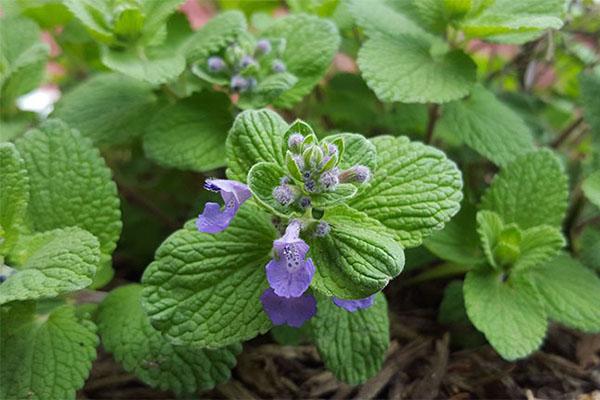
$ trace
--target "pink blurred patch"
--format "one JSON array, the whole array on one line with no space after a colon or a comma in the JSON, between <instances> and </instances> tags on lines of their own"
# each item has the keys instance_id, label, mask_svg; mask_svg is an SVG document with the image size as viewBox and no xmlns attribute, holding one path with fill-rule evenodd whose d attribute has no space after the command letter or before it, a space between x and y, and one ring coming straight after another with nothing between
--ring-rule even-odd
<instances>
[{"instance_id":1,"label":"pink blurred patch","mask_svg":"<svg viewBox=\"0 0 600 400\"><path fill-rule=\"evenodd\" d=\"M333 63L335 69L341 72L355 73L359 72L357 66L354 60L349 56L343 53L337 53L334 58Z\"/></svg>"},{"instance_id":2,"label":"pink blurred patch","mask_svg":"<svg viewBox=\"0 0 600 400\"><path fill-rule=\"evenodd\" d=\"M192 29L196 30L203 26L207 22L216 14L216 10L205 3L201 4L196 0L188 0L180 7L180 11L185 14L189 22Z\"/></svg>"},{"instance_id":3,"label":"pink blurred patch","mask_svg":"<svg viewBox=\"0 0 600 400\"><path fill-rule=\"evenodd\" d=\"M551 87L555 83L556 79L556 74L553 65L541 63L537 65L536 64L535 73L536 78L534 84L537 89L545 89Z\"/></svg>"},{"instance_id":4,"label":"pink blurred patch","mask_svg":"<svg viewBox=\"0 0 600 400\"><path fill-rule=\"evenodd\" d=\"M287 8L283 7L277 7L277 8L273 10L273 16L276 18L282 17L287 15L289 14L289 10Z\"/></svg>"},{"instance_id":5,"label":"pink blurred patch","mask_svg":"<svg viewBox=\"0 0 600 400\"><path fill-rule=\"evenodd\" d=\"M493 44L489 43L476 39L469 42L467 47L469 51L482 55L487 56L493 55L497 55L507 59L511 59L519 53L519 46L514 45L500 44Z\"/></svg>"},{"instance_id":6,"label":"pink blurred patch","mask_svg":"<svg viewBox=\"0 0 600 400\"><path fill-rule=\"evenodd\" d=\"M43 31L42 34L42 38L41 36L42 41L50 46L50 55L51 57L55 57L61 54L62 51L60 47L56 42L51 34L47 31Z\"/></svg>"},{"instance_id":7,"label":"pink blurred patch","mask_svg":"<svg viewBox=\"0 0 600 400\"><path fill-rule=\"evenodd\" d=\"M51 61L46 64L46 69L47 73L51 80L57 78L59 78L65 76L66 72L65 68L60 64L56 62L52 61Z\"/></svg>"}]
</instances>

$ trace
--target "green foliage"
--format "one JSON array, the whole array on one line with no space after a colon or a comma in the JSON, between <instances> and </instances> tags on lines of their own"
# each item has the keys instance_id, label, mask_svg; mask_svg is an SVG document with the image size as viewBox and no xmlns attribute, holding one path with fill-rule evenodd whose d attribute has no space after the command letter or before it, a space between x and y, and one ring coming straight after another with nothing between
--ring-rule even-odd
<instances>
[{"instance_id":1,"label":"green foliage","mask_svg":"<svg viewBox=\"0 0 600 400\"><path fill-rule=\"evenodd\" d=\"M2 238L0 241L0 254L4 255L11 250L15 243L24 220L29 196L29 183L26 168L25 170L24 162L14 145L7 143L0 143L0 187L2 187L2 191L0 191L0 234Z\"/></svg>"},{"instance_id":2,"label":"green foliage","mask_svg":"<svg viewBox=\"0 0 600 400\"><path fill-rule=\"evenodd\" d=\"M349 312L334 305L329 298L320 298L318 305L318 314L311 322L317 348L326 365L334 374L341 381L354 385L361 383L374 376L380 369L389 345L389 323L387 313L387 303L383 294L379 293L375 297L374 305L367 309Z\"/></svg>"}]
</instances>

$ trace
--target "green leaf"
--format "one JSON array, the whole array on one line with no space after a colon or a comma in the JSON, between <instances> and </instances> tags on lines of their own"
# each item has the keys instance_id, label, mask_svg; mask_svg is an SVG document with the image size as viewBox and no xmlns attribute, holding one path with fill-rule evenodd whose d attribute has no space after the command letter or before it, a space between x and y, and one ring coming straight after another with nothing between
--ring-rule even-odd
<instances>
[{"instance_id":1,"label":"green leaf","mask_svg":"<svg viewBox=\"0 0 600 400\"><path fill-rule=\"evenodd\" d=\"M9 276L7 280L0 286L0 305L16 300L30 300L42 298L47 298L85 288L91 284L100 260L100 252L98 240L91 234L81 229L73 228L58 229L22 238L11 257L11 261L17 261L17 272Z\"/></svg>"},{"instance_id":2,"label":"green leaf","mask_svg":"<svg viewBox=\"0 0 600 400\"><path fill-rule=\"evenodd\" d=\"M45 65L48 55L48 46L40 41L41 33L37 25L28 19L19 17L1 17L0 22L0 91L2 95L0 101L2 108L10 108L17 97L38 87L44 75Z\"/></svg>"},{"instance_id":3,"label":"green leaf","mask_svg":"<svg viewBox=\"0 0 600 400\"><path fill-rule=\"evenodd\" d=\"M583 181L582 185L582 189L585 195L589 201L598 207L600 207L600 171L596 171L590 175Z\"/></svg>"},{"instance_id":4,"label":"green leaf","mask_svg":"<svg viewBox=\"0 0 600 400\"><path fill-rule=\"evenodd\" d=\"M311 195L311 205L316 208L324 209L342 203L356 195L357 191L357 187L353 184L337 184L335 191L319 193Z\"/></svg>"},{"instance_id":5,"label":"green leaf","mask_svg":"<svg viewBox=\"0 0 600 400\"><path fill-rule=\"evenodd\" d=\"M523 270L543 264L555 257L561 249L565 246L566 242L561 232L558 228L545 225L533 227L523 231L520 247L521 254L514 266L515 270Z\"/></svg>"},{"instance_id":6,"label":"green leaf","mask_svg":"<svg viewBox=\"0 0 600 400\"><path fill-rule=\"evenodd\" d=\"M213 235L198 232L193 226L174 232L157 250L155 261L146 269L143 278L144 289L142 303L154 327L161 331L164 336L175 344L192 344L197 346L215 348L243 341L265 332L272 326L258 298L268 286L264 269L271 256L272 243L277 233L270 223L269 216L250 204L244 204L228 228L223 232Z\"/></svg>"},{"instance_id":7,"label":"green leaf","mask_svg":"<svg viewBox=\"0 0 600 400\"><path fill-rule=\"evenodd\" d=\"M468 320L464 303L463 288L463 281L456 281L449 282L444 291L444 295L439 309L438 320L440 323L450 325L448 324L457 323L468 322Z\"/></svg>"},{"instance_id":8,"label":"green leaf","mask_svg":"<svg viewBox=\"0 0 600 400\"><path fill-rule=\"evenodd\" d=\"M238 36L246 32L247 26L245 18L243 14L237 11L227 11L219 14L210 20L187 39L183 46L182 50L188 62L195 62L213 53L215 53L229 44L235 41Z\"/></svg>"},{"instance_id":9,"label":"green leaf","mask_svg":"<svg viewBox=\"0 0 600 400\"><path fill-rule=\"evenodd\" d=\"M225 143L228 130L232 123L232 118L230 110L230 101L224 93L203 93L167 106L158 112L149 124L144 139L144 149L147 157L165 166L202 172L212 170L226 165L225 152Z\"/></svg>"},{"instance_id":10,"label":"green leaf","mask_svg":"<svg viewBox=\"0 0 600 400\"><path fill-rule=\"evenodd\" d=\"M304 324L299 328L295 328L288 325L283 325L275 326L270 330L271 335L276 342L281 345L286 346L297 346L305 342L309 341L308 339L310 338L312 333L310 324Z\"/></svg>"},{"instance_id":11,"label":"green leaf","mask_svg":"<svg viewBox=\"0 0 600 400\"><path fill-rule=\"evenodd\" d=\"M374 144L363 136L363 135L351 133L341 133L328 136L324 139L326 142L333 143L339 139L343 140L344 146L344 151L338 165L340 169L344 170L356 165L360 165L367 166L372 172L376 170L377 166L377 151Z\"/></svg>"},{"instance_id":12,"label":"green leaf","mask_svg":"<svg viewBox=\"0 0 600 400\"><path fill-rule=\"evenodd\" d=\"M540 347L546 334L547 326L547 316L539 293L534 285L524 277L513 273L505 282L502 273L486 269L468 271L463 287L466 310L470 320L479 331L483 332L487 340L501 356L507 360L513 360L525 357Z\"/></svg>"},{"instance_id":13,"label":"green leaf","mask_svg":"<svg viewBox=\"0 0 600 400\"><path fill-rule=\"evenodd\" d=\"M590 125L593 139L596 143L600 143L600 112L598 111L600 108L600 97L597 95L600 91L600 70L597 69L593 72L583 73L579 75L579 82L581 101L584 111L585 120Z\"/></svg>"},{"instance_id":14,"label":"green leaf","mask_svg":"<svg viewBox=\"0 0 600 400\"><path fill-rule=\"evenodd\" d=\"M510 0L495 0L491 5L472 18L466 20L459 26L468 36L488 38L493 41L504 43L512 43L521 44L541 36L546 29L558 29L562 27L563 23L560 17L563 13L564 0L530 0L517 2Z\"/></svg>"},{"instance_id":15,"label":"green leaf","mask_svg":"<svg viewBox=\"0 0 600 400\"><path fill-rule=\"evenodd\" d=\"M121 231L120 208L116 185L111 179L111 172L97 150L92 145L90 141L58 120L49 120L36 129L30 131L17 141L16 145L25 162L30 182L30 200L28 208L28 224L36 231L42 232L47 230L72 226L78 226L88 231L98 238L103 253L111 254L115 247Z\"/></svg>"},{"instance_id":16,"label":"green leaf","mask_svg":"<svg viewBox=\"0 0 600 400\"><path fill-rule=\"evenodd\" d=\"M462 180L460 172L454 163L446 158L442 152L432 147L416 142L411 142L405 137L380 136L372 140L376 147L378 158L378 165L369 184L355 197L350 200L349 205L382 223L404 248L419 246L425 237L429 236L434 230L439 230L458 212L462 195Z\"/></svg>"},{"instance_id":17,"label":"green leaf","mask_svg":"<svg viewBox=\"0 0 600 400\"><path fill-rule=\"evenodd\" d=\"M246 109L263 107L275 101L279 96L292 88L298 81L297 77L289 73L278 73L270 75L259 81L258 85L253 90L242 93L237 104L240 108Z\"/></svg>"},{"instance_id":18,"label":"green leaf","mask_svg":"<svg viewBox=\"0 0 600 400\"><path fill-rule=\"evenodd\" d=\"M0 231L0 255L6 255L14 245L20 232L23 228L29 196L29 183L24 161L13 144L9 143L0 143L0 189Z\"/></svg>"},{"instance_id":19,"label":"green leaf","mask_svg":"<svg viewBox=\"0 0 600 400\"><path fill-rule=\"evenodd\" d=\"M580 247L579 258L584 264L590 268L600 271L600 230L592 228L591 226L587 226L583 231L580 237Z\"/></svg>"},{"instance_id":20,"label":"green leaf","mask_svg":"<svg viewBox=\"0 0 600 400\"><path fill-rule=\"evenodd\" d=\"M175 80L184 70L186 65L185 58L181 53L173 49L159 48L146 48L142 53L131 50L115 50L104 47L101 57L103 64L107 67L113 70L129 76L133 78L142 80L154 85L164 84Z\"/></svg>"},{"instance_id":21,"label":"green leaf","mask_svg":"<svg viewBox=\"0 0 600 400\"><path fill-rule=\"evenodd\" d=\"M230 369L236 365L236 355L241 352L241 345L237 344L219 349L210 350L189 346L179 346L171 343L152 327L148 318L142 309L141 300L142 287L138 285L126 285L112 291L100 305L98 315L98 327L104 348L113 354L115 358L129 372L133 373L148 385L165 390L172 390L177 393L192 393L213 388L217 384L227 381L230 377Z\"/></svg>"},{"instance_id":22,"label":"green leaf","mask_svg":"<svg viewBox=\"0 0 600 400\"><path fill-rule=\"evenodd\" d=\"M470 203L463 201L461 208L457 215L446 224L443 230L433 233L424 243L426 248L440 258L446 260L462 265L475 266L485 262L480 246L479 238L477 234L475 208Z\"/></svg>"},{"instance_id":23,"label":"green leaf","mask_svg":"<svg viewBox=\"0 0 600 400\"><path fill-rule=\"evenodd\" d=\"M339 380L352 385L360 384L377 374L381 368L389 345L389 322L387 312L387 303L383 294L379 293L375 296L374 303L371 307L351 312L345 310L335 305L330 298L319 298L316 316L311 319L311 326L313 330L317 348L326 366Z\"/></svg>"},{"instance_id":24,"label":"green leaf","mask_svg":"<svg viewBox=\"0 0 600 400\"><path fill-rule=\"evenodd\" d=\"M15 0L24 15L36 21L42 28L47 29L66 25L73 17L61 0Z\"/></svg>"},{"instance_id":25,"label":"green leaf","mask_svg":"<svg viewBox=\"0 0 600 400\"><path fill-rule=\"evenodd\" d=\"M75 307L66 305L55 309L48 315L33 315L33 305L25 303L18 303L9 307L3 307L0 312L0 321L2 328L0 335L0 399L30 399L35 400L58 399L75 399L77 389L81 388L92 367L92 362L96 357L96 348L98 341L95 324L88 318L76 316Z\"/></svg>"},{"instance_id":26,"label":"green leaf","mask_svg":"<svg viewBox=\"0 0 600 400\"><path fill-rule=\"evenodd\" d=\"M568 194L567 179L560 162L550 150L541 150L520 156L505 166L496 176L481 200L481 209L497 212L505 223L517 223L521 229L525 229L540 225L547 225L559 227L566 211Z\"/></svg>"},{"instance_id":27,"label":"green leaf","mask_svg":"<svg viewBox=\"0 0 600 400\"><path fill-rule=\"evenodd\" d=\"M270 212L287 218L292 213L297 213L302 210L295 205L285 206L281 205L272 195L273 189L280 185L281 178L286 177L286 172L279 165L272 163L260 162L252 167L248 175L247 183L256 201L263 206Z\"/></svg>"},{"instance_id":28,"label":"green leaf","mask_svg":"<svg viewBox=\"0 0 600 400\"><path fill-rule=\"evenodd\" d=\"M435 128L443 131L448 135L456 136L472 148L498 165L503 166L520 154L526 153L534 149L530 129L518 115L508 107L499 101L495 96L480 85L476 85L468 98L462 100L449 103L443 106L442 116Z\"/></svg>"},{"instance_id":29,"label":"green leaf","mask_svg":"<svg viewBox=\"0 0 600 400\"><path fill-rule=\"evenodd\" d=\"M368 37L381 36L386 36L392 34L403 34L405 33L419 35L429 38L433 36L426 32L408 15L395 7L400 6L401 2L383 1L375 1L351 0L349 8L358 25L364 29Z\"/></svg>"},{"instance_id":30,"label":"green leaf","mask_svg":"<svg viewBox=\"0 0 600 400\"><path fill-rule=\"evenodd\" d=\"M438 40L432 41L422 36L406 34L372 36L364 43L359 52L358 62L363 77L371 89L376 93L378 98L387 102L422 103L429 102L442 103L459 99L467 95L475 83L476 65L470 57L460 50L451 50L443 49L444 43Z\"/></svg>"},{"instance_id":31,"label":"green leaf","mask_svg":"<svg viewBox=\"0 0 600 400\"><path fill-rule=\"evenodd\" d=\"M120 74L99 74L85 81L64 95L57 104L53 116L64 121L74 128L78 129L81 134L92 139L94 143L110 145L126 142L132 138L140 135L146 126L148 113L156 103L156 97L152 92L151 86L140 81Z\"/></svg>"},{"instance_id":32,"label":"green leaf","mask_svg":"<svg viewBox=\"0 0 600 400\"><path fill-rule=\"evenodd\" d=\"M236 118L227 138L226 147L228 164L227 176L232 179L245 182L249 171L256 164L260 162L273 162L283 166L284 155L282 149L282 138L288 127L287 123L276 113L266 109L256 111L251 110L240 113Z\"/></svg>"},{"instance_id":33,"label":"green leaf","mask_svg":"<svg viewBox=\"0 0 600 400\"><path fill-rule=\"evenodd\" d=\"M309 254L317 267L311 286L326 295L346 299L357 299L366 297L383 289L391 279L400 274L404 265L404 253L399 244L388 234L383 226L363 213L358 212L346 206L339 206L325 212L323 220L327 222L331 228L330 232L324 237L312 237L307 240L310 247Z\"/></svg>"},{"instance_id":34,"label":"green leaf","mask_svg":"<svg viewBox=\"0 0 600 400\"><path fill-rule=\"evenodd\" d=\"M261 32L261 37L273 39L284 39L286 44L282 59L288 71L299 79L293 87L282 94L274 103L278 107L289 108L299 101L312 90L328 69L340 44L340 38L335 25L330 21L303 14L296 14L277 19L265 31Z\"/></svg>"},{"instance_id":35,"label":"green leaf","mask_svg":"<svg viewBox=\"0 0 600 400\"><path fill-rule=\"evenodd\" d=\"M481 243L482 248L489 264L497 269L501 266L495 251L500 244L505 226L501 218L497 213L483 210L477 213L477 230ZM504 251L504 255L508 251L514 254L514 258L518 257L520 252L519 247L521 236L520 232L517 227L516 235L512 235L505 237L505 241L501 245ZM509 237L513 236L513 240Z\"/></svg>"},{"instance_id":36,"label":"green leaf","mask_svg":"<svg viewBox=\"0 0 600 400\"><path fill-rule=\"evenodd\" d=\"M600 278L593 272L568 255L563 254L544 264L540 264L528 271L528 275L535 283L544 302L549 318L573 328L588 332L600 332L600 310L598 306L600 298Z\"/></svg>"},{"instance_id":37,"label":"green leaf","mask_svg":"<svg viewBox=\"0 0 600 400\"><path fill-rule=\"evenodd\" d=\"M143 27L144 36L151 37L164 26L167 19L171 15L186 1L184 0L143 0L141 4L143 12L145 15L145 21Z\"/></svg>"},{"instance_id":38,"label":"green leaf","mask_svg":"<svg viewBox=\"0 0 600 400\"><path fill-rule=\"evenodd\" d=\"M81 22L95 39L105 44L112 44L115 39L110 25L108 21L109 16L111 16L112 11L106 1L90 0L64 0L64 2L67 7Z\"/></svg>"}]
</instances>

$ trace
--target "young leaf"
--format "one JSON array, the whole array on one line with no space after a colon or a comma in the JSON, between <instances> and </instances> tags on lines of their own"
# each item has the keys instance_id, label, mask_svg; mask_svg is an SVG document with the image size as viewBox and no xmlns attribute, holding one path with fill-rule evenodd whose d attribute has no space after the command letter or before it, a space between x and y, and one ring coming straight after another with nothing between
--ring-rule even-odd
<instances>
[{"instance_id":1,"label":"young leaf","mask_svg":"<svg viewBox=\"0 0 600 400\"><path fill-rule=\"evenodd\" d=\"M298 14L278 19L261 33L261 37L275 39L283 39L287 43L282 59L286 66L287 71L299 79L293 87L282 94L274 103L277 107L289 108L299 101L310 92L328 69L340 44L340 38L336 27L332 22L313 16Z\"/></svg>"},{"instance_id":2,"label":"young leaf","mask_svg":"<svg viewBox=\"0 0 600 400\"><path fill-rule=\"evenodd\" d=\"M263 107L275 101L279 96L292 88L298 82L298 78L292 74L283 72L265 77L264 79L260 80L257 86L252 90L241 94L237 106L243 109L256 108Z\"/></svg>"},{"instance_id":3,"label":"young leaf","mask_svg":"<svg viewBox=\"0 0 600 400\"><path fill-rule=\"evenodd\" d=\"M237 344L219 349L202 349L190 346L173 344L152 327L148 318L142 309L141 300L142 287L138 285L127 285L112 291L100 305L98 315L98 328L105 349L113 354L116 360L121 363L126 370L133 373L148 385L165 390L169 389L177 393L193 393L200 390L208 390L230 378L230 369L236 365L236 355L241 352L241 345Z\"/></svg>"},{"instance_id":4,"label":"young leaf","mask_svg":"<svg viewBox=\"0 0 600 400\"><path fill-rule=\"evenodd\" d=\"M504 229L504 223L498 214L490 211L483 210L477 213L477 230L481 242L481 246L489 264L493 267L497 269L500 267L496 260L494 249L498 243L501 234ZM519 243L515 243L518 249Z\"/></svg>"},{"instance_id":5,"label":"young leaf","mask_svg":"<svg viewBox=\"0 0 600 400\"><path fill-rule=\"evenodd\" d=\"M566 210L568 193L567 179L559 160L548 150L541 150L520 156L505 166L492 182L482 199L481 204L482 209L496 212L506 224L515 222L520 228L525 229L540 225L560 226Z\"/></svg>"},{"instance_id":6,"label":"young leaf","mask_svg":"<svg viewBox=\"0 0 600 400\"><path fill-rule=\"evenodd\" d=\"M29 197L29 183L26 169L23 160L13 144L9 143L0 143L0 189L0 231L0 255L6 255L14 245L21 230L22 230Z\"/></svg>"},{"instance_id":7,"label":"young leaf","mask_svg":"<svg viewBox=\"0 0 600 400\"><path fill-rule=\"evenodd\" d=\"M475 82L476 65L470 57L460 50L452 50L444 49L445 43L438 39L431 41L425 37L407 34L376 35L368 39L359 51L358 63L364 79L370 87L382 101L390 102L421 103L431 102L442 103L462 98L468 94Z\"/></svg>"},{"instance_id":8,"label":"young leaf","mask_svg":"<svg viewBox=\"0 0 600 400\"><path fill-rule=\"evenodd\" d=\"M293 205L285 206L279 203L273 196L273 189L280 185L280 181L286 174L282 167L274 163L259 162L252 167L249 173L247 182L249 187L257 202L264 206L272 213L285 217L289 217L289 214L295 211L301 211Z\"/></svg>"},{"instance_id":9,"label":"young leaf","mask_svg":"<svg viewBox=\"0 0 600 400\"><path fill-rule=\"evenodd\" d=\"M230 110L230 102L227 96L221 93L203 93L167 106L158 112L149 124L144 139L144 150L148 157L165 166L202 172L225 166L225 143L227 132L232 122Z\"/></svg>"},{"instance_id":10,"label":"young leaf","mask_svg":"<svg viewBox=\"0 0 600 400\"><path fill-rule=\"evenodd\" d=\"M429 235L435 230L441 229L458 211L462 197L462 180L460 172L452 161L448 160L442 152L432 147L415 142L411 142L405 137L380 136L372 140L376 147L378 158L378 168L373 172L371 181L358 195L349 201L349 205L383 224L404 248L419 246L425 237Z\"/></svg>"},{"instance_id":11,"label":"young leaf","mask_svg":"<svg viewBox=\"0 0 600 400\"><path fill-rule=\"evenodd\" d=\"M104 44L111 44L114 40L114 36L107 20L112 13L106 1L90 0L64 0L65 4L74 16L80 20L94 38Z\"/></svg>"},{"instance_id":12,"label":"young leaf","mask_svg":"<svg viewBox=\"0 0 600 400\"><path fill-rule=\"evenodd\" d=\"M335 191L319 193L311 196L312 206L318 208L322 209L331 207L337 204L342 203L351 198L357 193L357 187L353 184L348 183L346 184L337 184Z\"/></svg>"},{"instance_id":13,"label":"young leaf","mask_svg":"<svg viewBox=\"0 0 600 400\"><path fill-rule=\"evenodd\" d=\"M480 85L476 85L471 91L471 95L467 98L449 103L443 106L442 116L436 128L444 131L451 135L455 135L469 146L498 165L503 166L520 154L526 153L533 150L533 141L530 130L521 118L507 106L497 100L495 96Z\"/></svg>"},{"instance_id":14,"label":"young leaf","mask_svg":"<svg viewBox=\"0 0 600 400\"><path fill-rule=\"evenodd\" d=\"M97 150L92 145L89 139L84 138L77 132L58 120L50 120L41 125L39 129L31 130L15 143L25 162L30 182L30 200L27 216L28 224L36 231L44 231L62 227L77 226L88 231L98 238L103 253L111 254L115 247L121 231L120 210L116 186L111 179L111 172Z\"/></svg>"},{"instance_id":15,"label":"young leaf","mask_svg":"<svg viewBox=\"0 0 600 400\"><path fill-rule=\"evenodd\" d=\"M129 50L115 50L104 47L101 57L103 64L107 67L113 70L129 76L133 78L142 80L154 85L158 85L173 81L184 71L186 65L185 58L181 53L176 50L163 48L148 48L144 49L142 54Z\"/></svg>"},{"instance_id":16,"label":"young leaf","mask_svg":"<svg viewBox=\"0 0 600 400\"><path fill-rule=\"evenodd\" d=\"M188 344L211 348L220 347L252 338L258 334L266 332L272 325L263 310L259 298L268 285L263 268L271 257L272 244L277 235L266 214L252 204L244 204L228 228L221 233L213 235L198 232L194 226L189 226L172 234L157 250L155 261L146 269L143 278L144 289L142 296L142 303L154 327L161 331L164 336L175 344Z\"/></svg>"},{"instance_id":17,"label":"young leaf","mask_svg":"<svg viewBox=\"0 0 600 400\"><path fill-rule=\"evenodd\" d=\"M8 307L3 307L0 311L0 321L2 328L0 334L0 399L30 399L34 400L57 399L75 399L76 390L82 387L96 356L96 348L98 341L95 324L88 317L77 317L74 307L66 305L55 309L48 315L35 315L31 303L16 303Z\"/></svg>"},{"instance_id":18,"label":"young leaf","mask_svg":"<svg viewBox=\"0 0 600 400\"><path fill-rule=\"evenodd\" d=\"M463 287L466 310L470 320L478 330L484 333L488 341L501 356L509 361L525 357L540 347L544 339L547 328L547 315L539 293L534 285L525 277L513 273L505 282L502 273L487 269L477 269L467 273Z\"/></svg>"},{"instance_id":19,"label":"young leaf","mask_svg":"<svg viewBox=\"0 0 600 400\"><path fill-rule=\"evenodd\" d=\"M151 86L140 81L120 74L99 74L85 81L64 95L58 103L52 116L61 119L80 132L84 136L91 138L96 144L107 145L122 143L140 135L146 125L148 112L155 105L156 97L152 92Z\"/></svg>"},{"instance_id":20,"label":"young leaf","mask_svg":"<svg viewBox=\"0 0 600 400\"><path fill-rule=\"evenodd\" d=\"M143 27L143 32L145 36L150 37L156 33L165 23L168 17L174 13L179 6L183 4L186 0L162 0L158 1L154 0L143 0L141 4L145 19Z\"/></svg>"},{"instance_id":21,"label":"young leaf","mask_svg":"<svg viewBox=\"0 0 600 400\"><path fill-rule=\"evenodd\" d=\"M282 148L282 138L288 127L287 123L276 113L266 109L256 111L252 110L243 112L237 116L227 137L226 148L228 164L227 175L230 179L245 182L249 171L257 162L273 162L283 166L284 155Z\"/></svg>"},{"instance_id":22,"label":"young leaf","mask_svg":"<svg viewBox=\"0 0 600 400\"><path fill-rule=\"evenodd\" d=\"M600 278L593 272L585 267L576 260L567 255L563 254L546 263L540 264L528 270L527 274L535 283L544 302L549 318L571 327L588 332L600 332Z\"/></svg>"},{"instance_id":23,"label":"young leaf","mask_svg":"<svg viewBox=\"0 0 600 400\"><path fill-rule=\"evenodd\" d=\"M73 227L72 228L58 229L21 238L10 259L16 262L17 272L9 277L0 287L0 305L11 301L43 298L47 298L85 288L91 284L100 260L100 252L98 240L91 234L81 229Z\"/></svg>"},{"instance_id":24,"label":"young leaf","mask_svg":"<svg viewBox=\"0 0 600 400\"><path fill-rule=\"evenodd\" d=\"M310 320L318 350L327 368L332 371L337 379L352 385L360 384L372 377L381 369L389 343L389 324L387 312L387 303L382 293L378 293L375 297L374 303L371 307L351 312L345 310L335 305L330 298L319 298L316 316Z\"/></svg>"},{"instance_id":25,"label":"young leaf","mask_svg":"<svg viewBox=\"0 0 600 400\"><path fill-rule=\"evenodd\" d=\"M565 246L566 242L561 232L558 228L545 225L534 227L523 231L520 247L521 254L514 266L515 270L524 270L539 265L543 265L556 256L560 250Z\"/></svg>"},{"instance_id":26,"label":"young leaf","mask_svg":"<svg viewBox=\"0 0 600 400\"><path fill-rule=\"evenodd\" d=\"M600 171L596 171L589 176L583 181L582 185L582 189L589 201L598 207L600 207Z\"/></svg>"},{"instance_id":27,"label":"young leaf","mask_svg":"<svg viewBox=\"0 0 600 400\"><path fill-rule=\"evenodd\" d=\"M317 267L312 286L324 295L348 299L364 298L383 289L391 279L399 275L404 265L404 253L399 244L388 234L383 226L363 213L358 212L346 206L340 206L326 211L324 219L331 227L330 233L322 237L314 237L309 239L310 250L309 254Z\"/></svg>"},{"instance_id":28,"label":"young leaf","mask_svg":"<svg viewBox=\"0 0 600 400\"><path fill-rule=\"evenodd\" d=\"M343 144L344 149L338 167L343 170L358 165L362 165L368 167L372 173L377 167L377 152L374 144L362 135L351 133L341 133L328 136L323 140L329 143L335 143L335 141L340 139L343 140L344 146Z\"/></svg>"}]
</instances>

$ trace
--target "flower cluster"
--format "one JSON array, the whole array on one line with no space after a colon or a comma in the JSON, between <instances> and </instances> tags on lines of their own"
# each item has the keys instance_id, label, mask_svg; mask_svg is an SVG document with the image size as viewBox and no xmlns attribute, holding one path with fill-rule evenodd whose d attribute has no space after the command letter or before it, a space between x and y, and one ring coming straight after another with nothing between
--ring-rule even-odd
<instances>
[{"instance_id":1,"label":"flower cluster","mask_svg":"<svg viewBox=\"0 0 600 400\"><path fill-rule=\"evenodd\" d=\"M202 76L216 83L220 83L224 86L229 86L232 92L240 93L250 91L256 87L260 79L269 75L286 72L286 65L281 59L285 46L285 41L272 41L265 39L260 39L254 45L236 43L229 45L222 54L209 56L205 66L200 66Z\"/></svg>"},{"instance_id":2,"label":"flower cluster","mask_svg":"<svg viewBox=\"0 0 600 400\"><path fill-rule=\"evenodd\" d=\"M270 287L261 295L260 299L264 310L275 325L286 324L295 327L300 327L316 313L316 300L312 294L308 293L311 282L316 271L316 267L311 258L307 257L309 246L300 236L306 225L300 219L292 219L287 225L284 234L273 242L273 257L265 267L266 277ZM229 224L242 204L252 196L246 184L230 180L210 179L205 184L205 189L220 193L225 204L222 209L219 204L210 202L206 204L204 209L195 223L199 231L207 233L217 233L223 231ZM373 304L373 296L364 299L354 300L347 300L332 298L334 304L350 312L369 307ZM331 227L325 221L319 221L313 224L312 232L315 237L322 237L329 234Z\"/></svg>"}]
</instances>

